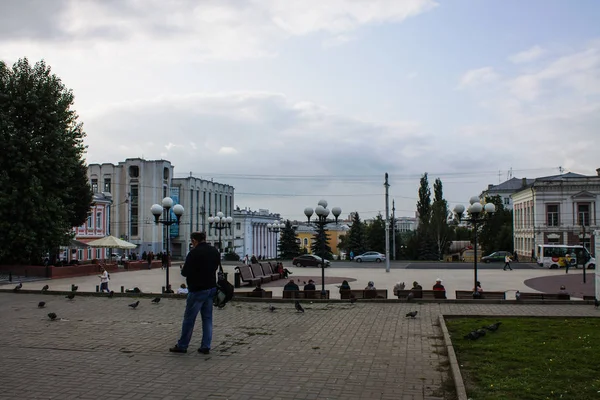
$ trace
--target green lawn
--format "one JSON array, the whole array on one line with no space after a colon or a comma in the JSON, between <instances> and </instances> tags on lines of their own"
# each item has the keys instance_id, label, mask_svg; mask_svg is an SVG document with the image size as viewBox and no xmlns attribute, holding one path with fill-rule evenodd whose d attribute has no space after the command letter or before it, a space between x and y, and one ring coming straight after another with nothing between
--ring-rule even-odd
<instances>
[{"instance_id":1,"label":"green lawn","mask_svg":"<svg viewBox=\"0 0 600 400\"><path fill-rule=\"evenodd\" d=\"M562 399L577 400L600 399L600 318L447 318L447 324L465 383L468 397L474 400L486 400L509 399L519 400L540 399ZM496 332L488 332L485 336L473 341L462 338L472 330L500 321L503 323Z\"/></svg>"}]
</instances>

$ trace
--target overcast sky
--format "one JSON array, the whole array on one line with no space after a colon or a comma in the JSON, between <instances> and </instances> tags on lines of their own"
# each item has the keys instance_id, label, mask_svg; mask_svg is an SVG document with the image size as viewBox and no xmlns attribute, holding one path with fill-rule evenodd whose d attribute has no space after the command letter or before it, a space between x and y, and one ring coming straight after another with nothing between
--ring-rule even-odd
<instances>
[{"instance_id":1,"label":"overcast sky","mask_svg":"<svg viewBox=\"0 0 600 400\"><path fill-rule=\"evenodd\" d=\"M395 199L397 216L414 216L419 176L429 171L431 184L439 176L451 206L506 178L511 168L513 176L530 178L559 173L559 169L592 175L599 166L600 81L600 2L593 0L564 1L560 0L435 1L431 0L96 0L2 0L0 4L0 59L11 63L24 56L34 62L43 58L76 94L75 107L87 133L88 163L116 162L135 157L171 160L177 176L195 175L235 186L235 205L254 209L266 208L287 218L303 218L303 209L325 198L331 206L341 206L344 216L355 210L368 219L385 210L383 181L385 171L390 175L390 199Z\"/></svg>"}]
</instances>

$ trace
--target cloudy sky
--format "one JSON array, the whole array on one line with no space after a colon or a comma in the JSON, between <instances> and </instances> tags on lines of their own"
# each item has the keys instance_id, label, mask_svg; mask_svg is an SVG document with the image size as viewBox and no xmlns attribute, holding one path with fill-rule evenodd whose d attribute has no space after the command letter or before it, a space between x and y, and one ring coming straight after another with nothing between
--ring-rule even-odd
<instances>
[{"instance_id":1,"label":"cloudy sky","mask_svg":"<svg viewBox=\"0 0 600 400\"><path fill-rule=\"evenodd\" d=\"M43 58L76 94L76 107L87 133L87 162L119 162L126 158L169 159L175 166L176 176L195 175L235 186L239 207L266 208L287 218L303 218L303 209L324 198L347 213L353 210L368 218L385 211L383 173L390 173L390 199L395 199L397 216L414 215L419 177L425 172L442 179L449 203L464 202L490 184L505 180L512 169L512 176L531 178L566 171L593 174L600 165L598 147L600 112L600 2L593 0L498 0L494 1L370 0L3 0L0 4L0 59L10 63L27 56L32 62Z\"/></svg>"}]
</instances>

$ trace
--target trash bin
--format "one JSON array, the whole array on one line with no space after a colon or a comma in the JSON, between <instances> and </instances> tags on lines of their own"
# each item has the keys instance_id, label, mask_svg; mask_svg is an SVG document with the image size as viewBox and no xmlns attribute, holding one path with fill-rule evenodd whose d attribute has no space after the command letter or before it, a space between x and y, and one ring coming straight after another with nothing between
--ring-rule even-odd
<instances>
[{"instance_id":1,"label":"trash bin","mask_svg":"<svg viewBox=\"0 0 600 400\"><path fill-rule=\"evenodd\" d=\"M241 286L241 279L239 271L234 274L234 287L236 288L240 288Z\"/></svg>"}]
</instances>

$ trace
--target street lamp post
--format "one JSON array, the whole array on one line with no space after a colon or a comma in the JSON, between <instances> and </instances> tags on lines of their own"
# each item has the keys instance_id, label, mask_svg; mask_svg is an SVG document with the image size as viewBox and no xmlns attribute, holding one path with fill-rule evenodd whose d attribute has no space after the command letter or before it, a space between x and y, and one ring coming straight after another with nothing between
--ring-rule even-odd
<instances>
[{"instance_id":1,"label":"street lamp post","mask_svg":"<svg viewBox=\"0 0 600 400\"><path fill-rule=\"evenodd\" d=\"M277 263L278 257L278 245L280 233L283 228L285 228L285 224L282 222L275 221L277 222L267 224L267 227L269 231L275 233L276 239L276 255L275 260Z\"/></svg>"},{"instance_id":2,"label":"street lamp post","mask_svg":"<svg viewBox=\"0 0 600 400\"><path fill-rule=\"evenodd\" d=\"M485 216L488 214L493 214L496 210L494 203L488 203L484 205L481 204L479 199L476 195L470 198L470 205L467 210L469 217L465 220L472 224L474 232L474 284L473 286L476 291L478 281L477 258L477 246L478 226L482 224L485 220ZM454 212L457 219L460 221L465 210L464 204L457 204L454 208Z\"/></svg>"},{"instance_id":3,"label":"street lamp post","mask_svg":"<svg viewBox=\"0 0 600 400\"><path fill-rule=\"evenodd\" d=\"M230 228L233 221L233 218L230 216L225 217L222 212L218 212L216 216L212 218L212 216L208 218L209 226L209 230L211 227L219 231L219 249L220 255L222 252L222 235L221 233L223 229Z\"/></svg>"},{"instance_id":4,"label":"street lamp post","mask_svg":"<svg viewBox=\"0 0 600 400\"><path fill-rule=\"evenodd\" d=\"M585 236L586 230L582 220L581 229L581 242L582 250L580 251L581 257L580 257L583 269L583 282L585 285L586 281L586 272L585 251Z\"/></svg>"},{"instance_id":5,"label":"street lamp post","mask_svg":"<svg viewBox=\"0 0 600 400\"><path fill-rule=\"evenodd\" d=\"M184 208L179 204L173 206L173 200L169 196L162 199L162 205L157 204L151 205L151 211L155 218L155 225L160 223L168 227L174 224L179 224L181 217L184 212ZM169 279L169 271L171 259L170 254L170 233L167 228L166 249L167 255L166 276L166 285L165 290L169 290L170 286ZM171 207L176 217L176 220L171 219ZM166 219L159 219L163 212L166 212Z\"/></svg>"},{"instance_id":6,"label":"street lamp post","mask_svg":"<svg viewBox=\"0 0 600 400\"><path fill-rule=\"evenodd\" d=\"M320 200L314 211L309 207L305 208L304 213L307 218L308 224L311 224L310 220L314 212L317 218L315 222L319 230L318 232L325 232L325 227L328 222L327 217L331 211L326 208L328 204L326 200ZM323 240L321 252L322 285L321 298L326 298L325 281L325 256L326 236ZM337 225L338 218L342 211L340 207L333 207L331 212L335 218L335 222Z\"/></svg>"}]
</instances>

